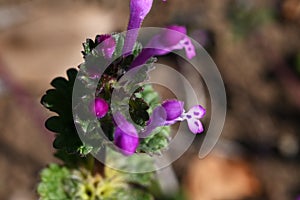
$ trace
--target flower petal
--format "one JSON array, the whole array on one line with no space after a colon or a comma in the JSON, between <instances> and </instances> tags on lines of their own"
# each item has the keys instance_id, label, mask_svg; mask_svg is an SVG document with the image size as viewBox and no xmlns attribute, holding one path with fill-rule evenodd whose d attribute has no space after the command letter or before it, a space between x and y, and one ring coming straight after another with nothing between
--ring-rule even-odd
<instances>
[{"instance_id":1,"label":"flower petal","mask_svg":"<svg viewBox=\"0 0 300 200\"><path fill-rule=\"evenodd\" d=\"M153 0L131 0L130 3L130 13L131 15L141 19L144 19L149 12L150 12L153 2ZM136 28L140 28L138 27L133 27Z\"/></svg>"},{"instance_id":2,"label":"flower petal","mask_svg":"<svg viewBox=\"0 0 300 200\"><path fill-rule=\"evenodd\" d=\"M196 119L192 118L187 120L188 126L191 132L195 134L203 132L204 130L202 123L200 122L201 121Z\"/></svg>"},{"instance_id":3,"label":"flower petal","mask_svg":"<svg viewBox=\"0 0 300 200\"><path fill-rule=\"evenodd\" d=\"M136 130L134 126L125 119L125 117L119 113L116 113L114 116L114 120L116 121L117 127L115 130L114 135L114 142L116 146L120 148L122 153L127 156L134 154L139 144L139 138Z\"/></svg>"},{"instance_id":4,"label":"flower petal","mask_svg":"<svg viewBox=\"0 0 300 200\"><path fill-rule=\"evenodd\" d=\"M174 120L182 115L183 111L184 102L173 99L174 100L169 100L165 101L162 103L162 107L165 109L167 116L166 120L167 119L168 121L173 120Z\"/></svg>"},{"instance_id":5,"label":"flower petal","mask_svg":"<svg viewBox=\"0 0 300 200\"><path fill-rule=\"evenodd\" d=\"M123 130L118 127L117 127L114 134L114 142L116 146L120 148L122 153L127 156L133 155L135 153L139 143L139 139L137 136L133 136L128 134L124 132L123 131Z\"/></svg>"},{"instance_id":6,"label":"flower petal","mask_svg":"<svg viewBox=\"0 0 300 200\"><path fill-rule=\"evenodd\" d=\"M154 56L164 55L169 53L173 51L174 50L178 50L185 49L186 55L189 59L191 59L196 55L195 48L192 43L190 39L186 34L186 28L182 26L178 26L174 25L173 26L169 26L160 33L154 36L151 40L137 57L133 62L131 66L131 68L133 68L141 65L147 62L148 59Z\"/></svg>"},{"instance_id":7,"label":"flower petal","mask_svg":"<svg viewBox=\"0 0 300 200\"><path fill-rule=\"evenodd\" d=\"M105 116L108 111L109 107L105 100L101 98L96 98L93 103L93 110L97 118L99 119Z\"/></svg>"},{"instance_id":8,"label":"flower petal","mask_svg":"<svg viewBox=\"0 0 300 200\"><path fill-rule=\"evenodd\" d=\"M198 105L194 106L186 113L185 118L187 118L188 121L188 118L194 118L199 119L203 117L204 117L205 113L206 115L206 111L201 105Z\"/></svg>"},{"instance_id":9,"label":"flower petal","mask_svg":"<svg viewBox=\"0 0 300 200\"><path fill-rule=\"evenodd\" d=\"M132 51L137 38L139 29L141 26L144 19L151 9L153 2L153 0L131 0L130 3L130 16L129 23L127 28L127 32L123 49L123 54L127 55L131 53Z\"/></svg>"},{"instance_id":10,"label":"flower petal","mask_svg":"<svg viewBox=\"0 0 300 200\"><path fill-rule=\"evenodd\" d=\"M187 58L190 59L192 59L196 54L195 48L190 39L191 38L185 37L181 42L181 44L185 50Z\"/></svg>"},{"instance_id":11,"label":"flower petal","mask_svg":"<svg viewBox=\"0 0 300 200\"><path fill-rule=\"evenodd\" d=\"M166 120L164 126L167 126L172 125L178 122L184 121L185 119L181 117L179 117L173 120Z\"/></svg>"},{"instance_id":12,"label":"flower petal","mask_svg":"<svg viewBox=\"0 0 300 200\"><path fill-rule=\"evenodd\" d=\"M182 26L172 25L171 26L167 26L162 33L158 35L160 37L158 38L157 38L162 45L166 47L171 47L176 45L183 39L186 34L186 28ZM177 32L181 33L180 34L176 33ZM157 41L152 41L155 42ZM176 32L174 32L175 30Z\"/></svg>"},{"instance_id":13,"label":"flower petal","mask_svg":"<svg viewBox=\"0 0 300 200\"><path fill-rule=\"evenodd\" d=\"M150 135L153 130L160 126L164 126L165 125L166 117L166 113L164 108L160 106L157 106L153 111L152 115L151 115L147 125L144 131L143 131L138 135L143 138L144 138Z\"/></svg>"}]
</instances>

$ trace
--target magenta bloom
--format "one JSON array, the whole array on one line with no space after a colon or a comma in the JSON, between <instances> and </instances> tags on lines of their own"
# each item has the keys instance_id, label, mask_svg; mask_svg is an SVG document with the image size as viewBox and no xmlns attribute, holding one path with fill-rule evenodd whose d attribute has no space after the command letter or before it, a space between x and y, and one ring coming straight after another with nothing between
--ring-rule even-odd
<instances>
[{"instance_id":1,"label":"magenta bloom","mask_svg":"<svg viewBox=\"0 0 300 200\"><path fill-rule=\"evenodd\" d=\"M182 118L185 120L187 120L188 126L191 132L195 134L203 132L204 130L203 126L200 120L199 119L205 116L206 111L202 106L198 105L194 106L193 106L188 112L183 114Z\"/></svg>"},{"instance_id":2,"label":"magenta bloom","mask_svg":"<svg viewBox=\"0 0 300 200\"><path fill-rule=\"evenodd\" d=\"M204 130L203 126L200 120L200 119L204 117L206 111L202 106L198 105L194 106L187 112L185 112L183 106L184 106L184 102L180 101L173 99L175 100L168 100L164 102L163 102L162 106L157 106L159 107L155 108L153 113L150 119L149 127L150 128L146 127L146 131L143 133L143 137L145 135L149 135L151 131L153 131L156 127L161 126L166 126L170 125L186 120L188 124L188 126L191 132L195 134L203 132ZM163 113L161 109L161 108L163 108ZM157 116L160 115L162 116Z\"/></svg>"},{"instance_id":3,"label":"magenta bloom","mask_svg":"<svg viewBox=\"0 0 300 200\"><path fill-rule=\"evenodd\" d=\"M125 41L123 50L123 54L130 54L132 51L137 38L139 29L141 26L144 19L151 9L152 8L153 0L131 0L130 3L130 17L128 26L127 30L128 30ZM162 0L165 1L167 0Z\"/></svg>"},{"instance_id":4,"label":"magenta bloom","mask_svg":"<svg viewBox=\"0 0 300 200\"><path fill-rule=\"evenodd\" d=\"M166 117L167 119L167 114L165 110L162 106L157 106L153 111L147 124L144 131L140 132L139 135L140 137L144 138L148 136L152 133L152 131L158 127L163 126L165 125Z\"/></svg>"},{"instance_id":5,"label":"magenta bloom","mask_svg":"<svg viewBox=\"0 0 300 200\"><path fill-rule=\"evenodd\" d=\"M146 16L150 11L152 6L153 0L131 0L130 3L130 17L128 26L127 30L130 32L127 32L123 50L124 55L125 54L129 54L131 53L137 38L139 29L141 26L143 21Z\"/></svg>"},{"instance_id":6,"label":"magenta bloom","mask_svg":"<svg viewBox=\"0 0 300 200\"><path fill-rule=\"evenodd\" d=\"M129 156L135 153L137 148L139 144L139 139L138 134L134 126L125 119L119 112L114 115L114 119L116 124L116 128L114 134L114 142L116 146L120 148L122 153L127 156Z\"/></svg>"},{"instance_id":7,"label":"magenta bloom","mask_svg":"<svg viewBox=\"0 0 300 200\"><path fill-rule=\"evenodd\" d=\"M96 98L93 105L93 110L97 118L99 119L103 117L107 114L109 107L105 100L101 98Z\"/></svg>"},{"instance_id":8,"label":"magenta bloom","mask_svg":"<svg viewBox=\"0 0 300 200\"><path fill-rule=\"evenodd\" d=\"M141 65L147 62L148 59L154 56L164 55L169 53L174 50L178 50L185 49L186 54L187 58L191 59L196 55L195 48L192 43L190 39L186 34L186 28L182 26L178 26L174 25L173 26L169 26L163 31L152 38L152 39L146 46L133 62L131 67L133 68Z\"/></svg>"},{"instance_id":9,"label":"magenta bloom","mask_svg":"<svg viewBox=\"0 0 300 200\"><path fill-rule=\"evenodd\" d=\"M166 118L167 121L171 121L181 116L183 112L183 110L184 102L180 101L173 99L175 100L169 100L165 101L162 103L162 107L165 109L167 117Z\"/></svg>"}]
</instances>

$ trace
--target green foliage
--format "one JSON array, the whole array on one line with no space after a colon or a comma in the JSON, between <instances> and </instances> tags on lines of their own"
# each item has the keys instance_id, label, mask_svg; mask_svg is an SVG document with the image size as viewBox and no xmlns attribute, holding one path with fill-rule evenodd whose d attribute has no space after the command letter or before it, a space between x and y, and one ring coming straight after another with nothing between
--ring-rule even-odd
<instances>
[{"instance_id":1,"label":"green foliage","mask_svg":"<svg viewBox=\"0 0 300 200\"><path fill-rule=\"evenodd\" d=\"M167 148L170 138L170 134L171 130L169 126L165 126L163 127L158 127L152 132L150 136L141 140L139 146L137 150L139 152L143 152L151 154L160 154L163 149ZM160 100L159 94L158 93L154 91L153 87L150 85L145 85L142 92L140 93L140 97L145 100L144 101L148 103L149 107L148 112L151 114L154 108L159 104Z\"/></svg>"},{"instance_id":2,"label":"green foliage","mask_svg":"<svg viewBox=\"0 0 300 200\"><path fill-rule=\"evenodd\" d=\"M112 198L108 200L121 200L119 199L126 200L154 200L154 197L149 193L142 190L133 188L133 189L128 190L124 189L117 190L116 193L116 195Z\"/></svg>"},{"instance_id":3,"label":"green foliage","mask_svg":"<svg viewBox=\"0 0 300 200\"><path fill-rule=\"evenodd\" d=\"M96 47L100 44L97 40L98 35L94 40L90 39L86 39L86 42L83 43L83 49L82 53L85 59L87 56L88 55L93 54L93 56L102 56L102 54L97 54L99 53L95 52ZM124 44L125 38L124 34L119 33L115 33L111 35L114 39L116 43L116 45L115 50L113 55L113 59L117 59L120 57L121 57ZM132 55L135 57L141 52L142 48L142 44L138 42L136 42L133 48Z\"/></svg>"},{"instance_id":4,"label":"green foliage","mask_svg":"<svg viewBox=\"0 0 300 200\"><path fill-rule=\"evenodd\" d=\"M69 170L65 167L62 167L56 164L52 164L41 172L41 181L38 186L38 193L40 196L41 200L108 200L131 199L152 200L153 196L143 187L149 184L153 176L149 174L134 175L130 177L130 174L118 172L107 168L105 178L99 175L93 175L89 172L83 169L79 170L77 169Z\"/></svg>"},{"instance_id":5,"label":"green foliage","mask_svg":"<svg viewBox=\"0 0 300 200\"><path fill-rule=\"evenodd\" d=\"M48 166L50 167L44 169L41 173L41 181L38 186L37 190L41 200L66 200L70 199L70 197L67 193L65 189L65 182L70 176L70 171L65 167L61 167L55 164L52 164ZM75 190L76 188L76 184L72 186Z\"/></svg>"},{"instance_id":6,"label":"green foliage","mask_svg":"<svg viewBox=\"0 0 300 200\"><path fill-rule=\"evenodd\" d=\"M81 157L76 154L72 154L65 152L67 151L61 150L57 150L54 155L57 158L63 161L64 161L64 165L69 168L77 168L77 167L82 165L83 166L87 166L88 164L88 158L86 157L81 156Z\"/></svg>"},{"instance_id":7,"label":"green foliage","mask_svg":"<svg viewBox=\"0 0 300 200\"><path fill-rule=\"evenodd\" d=\"M150 187L153 183L154 179L154 173L152 172L148 172L150 173L124 173L125 178L126 176L126 181L129 183L134 183L132 184L142 186L146 188L146 187Z\"/></svg>"},{"instance_id":8,"label":"green foliage","mask_svg":"<svg viewBox=\"0 0 300 200\"><path fill-rule=\"evenodd\" d=\"M86 42L84 43L83 44L84 51L83 49L82 53L84 56L84 57L92 52L92 51L96 46L95 42L94 41L90 39L86 39Z\"/></svg>"},{"instance_id":9,"label":"green foliage","mask_svg":"<svg viewBox=\"0 0 300 200\"><path fill-rule=\"evenodd\" d=\"M143 98L145 102L147 102L149 106L149 113L152 113L153 109L158 105L159 105L160 99L159 94L156 92L155 91L151 85L145 85L143 88L142 92L139 94L141 95L140 98Z\"/></svg>"},{"instance_id":10,"label":"green foliage","mask_svg":"<svg viewBox=\"0 0 300 200\"><path fill-rule=\"evenodd\" d=\"M58 150L56 156L64 161L68 165L78 164L82 162L85 162L85 158L81 157L78 151L84 147L77 133L72 114L72 94L74 82L78 72L76 69L69 69L67 72L68 80L62 77L55 78L51 83L54 88L47 91L45 95L42 97L41 102L43 106L53 112L57 113L57 116L50 117L45 123L46 128L52 132L56 133L54 142L52 146Z\"/></svg>"},{"instance_id":11,"label":"green foliage","mask_svg":"<svg viewBox=\"0 0 300 200\"><path fill-rule=\"evenodd\" d=\"M134 46L132 54L136 57L139 53L140 55L141 50L142 52L143 47L141 43L137 42L136 42Z\"/></svg>"},{"instance_id":12,"label":"green foliage","mask_svg":"<svg viewBox=\"0 0 300 200\"><path fill-rule=\"evenodd\" d=\"M169 126L166 126L162 127L157 127L151 134L151 135L141 141L140 143L137 151L140 152L145 152L151 154L161 154L161 151L167 147L169 143L170 137L170 132L171 130Z\"/></svg>"},{"instance_id":13,"label":"green foliage","mask_svg":"<svg viewBox=\"0 0 300 200\"><path fill-rule=\"evenodd\" d=\"M151 187L154 182L154 173L133 174L114 171L106 169L105 175L92 174L94 166L94 159L89 153L98 151L103 146L103 138L99 135L100 126L109 140L113 140L114 125L111 111L98 121L90 118L90 104L95 97L100 97L111 103L112 91L116 90L118 95L115 100L118 104L117 108L128 107L129 101L129 112L138 129L145 127L153 110L160 102L159 96L150 85L141 86L147 78L148 72L154 68L154 59L150 60L147 64L139 68L122 83L121 77L127 72L134 58L138 55L142 48L141 44L136 43L132 56L120 57L124 43L124 36L119 34L113 34L117 44L113 58L114 60L106 70L102 65L105 61L95 49L98 44L96 40L87 39L83 46L84 63L80 65L80 75L76 69L69 69L67 73L68 79L61 77L55 78L50 84L54 87L47 91L40 101L44 107L58 115L48 118L45 124L47 129L55 133L55 138L53 145L57 150L55 156L64 161L64 167L53 164L41 172L41 181L38 187L38 192L42 200L117 200L121 199L150 200L155 199L146 188ZM167 147L170 135L170 127L157 127L150 136L140 141L138 152L144 152L150 154L159 154ZM123 160L113 157L119 153L107 153L107 162L116 162L126 171L130 169L138 171L153 171L153 160L148 156L143 159L137 159L133 156ZM76 129L77 124L81 128L86 137L85 144L81 141ZM78 74L78 81L75 89L79 91L78 97L73 98L73 89ZM91 72L102 74L99 81L91 77ZM96 91L89 91L96 86ZM75 110L73 118L73 105ZM80 112L80 116L75 115Z\"/></svg>"},{"instance_id":14,"label":"green foliage","mask_svg":"<svg viewBox=\"0 0 300 200\"><path fill-rule=\"evenodd\" d=\"M133 121L138 125L141 126L145 126L147 121L149 120L149 115L147 111L149 109L149 105L141 98L137 98L134 96L130 99L129 104L129 112Z\"/></svg>"},{"instance_id":15,"label":"green foliage","mask_svg":"<svg viewBox=\"0 0 300 200\"><path fill-rule=\"evenodd\" d=\"M116 46L115 50L114 55L113 54L114 59L119 58L122 54L122 52L124 44L125 38L124 40L124 35L120 34L113 34L113 36L116 42Z\"/></svg>"}]
</instances>

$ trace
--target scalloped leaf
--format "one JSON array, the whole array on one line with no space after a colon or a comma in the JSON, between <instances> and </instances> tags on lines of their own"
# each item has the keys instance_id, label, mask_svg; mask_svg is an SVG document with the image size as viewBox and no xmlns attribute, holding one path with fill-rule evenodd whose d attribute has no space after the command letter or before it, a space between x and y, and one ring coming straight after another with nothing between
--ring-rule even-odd
<instances>
[{"instance_id":1,"label":"scalloped leaf","mask_svg":"<svg viewBox=\"0 0 300 200\"><path fill-rule=\"evenodd\" d=\"M49 118L45 123L46 128L51 131L56 133L56 137L53 143L53 147L59 150L62 150L68 153L77 153L78 149L83 145L79 137L73 120L72 107L72 97L73 87L78 71L72 67L71 69L67 70L67 74L68 80L62 77L58 77L51 81L51 85L55 88L47 90L44 96L42 97L41 102L47 109L58 114L58 116L54 116ZM82 159L78 153L78 160Z\"/></svg>"}]
</instances>

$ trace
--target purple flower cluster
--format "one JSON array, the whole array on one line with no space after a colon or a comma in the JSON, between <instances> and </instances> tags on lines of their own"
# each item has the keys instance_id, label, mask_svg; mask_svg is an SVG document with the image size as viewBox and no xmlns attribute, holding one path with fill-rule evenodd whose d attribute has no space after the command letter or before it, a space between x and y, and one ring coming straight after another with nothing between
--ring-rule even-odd
<instances>
[{"instance_id":1,"label":"purple flower cluster","mask_svg":"<svg viewBox=\"0 0 300 200\"><path fill-rule=\"evenodd\" d=\"M115 122L114 143L120 149L123 154L128 156L134 154L139 144L139 138L148 137L156 127L167 126L186 120L190 131L195 134L203 132L204 129L200 120L205 114L205 109L199 105L193 107L185 113L184 106L184 102L176 100L168 100L163 102L161 106L157 106L153 111L147 124L144 130L138 133L134 125L127 121L125 117L119 112L113 114L114 124ZM186 28L182 26L169 26L163 31L152 38L146 46L131 64L130 69L141 65L147 62L152 57L167 54L174 50L179 50L184 49L186 53L187 58L192 59L195 55L195 49L190 39L186 35ZM125 39L123 50L123 54L126 55L131 54L138 35L138 32L144 19L151 9L154 0L131 0L130 5L130 18L128 26L128 32ZM111 35L103 35L98 37L98 42L102 42L98 50L102 53L105 58L111 58L116 48L116 42ZM108 114L109 106L105 100L100 98L96 98L94 104L93 110L98 120Z\"/></svg>"}]
</instances>

